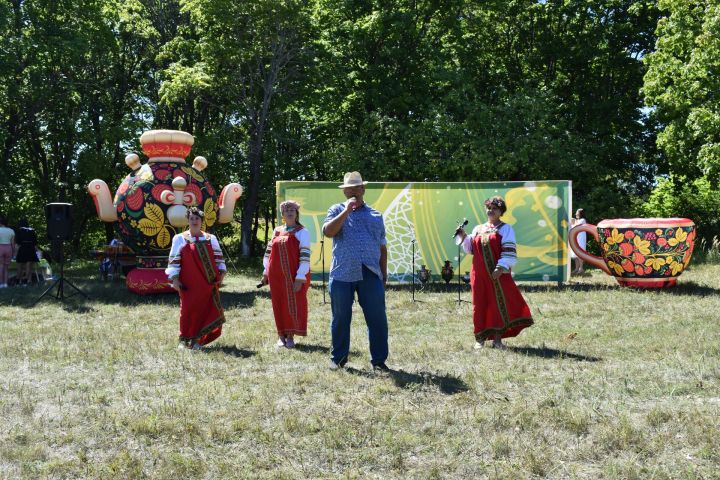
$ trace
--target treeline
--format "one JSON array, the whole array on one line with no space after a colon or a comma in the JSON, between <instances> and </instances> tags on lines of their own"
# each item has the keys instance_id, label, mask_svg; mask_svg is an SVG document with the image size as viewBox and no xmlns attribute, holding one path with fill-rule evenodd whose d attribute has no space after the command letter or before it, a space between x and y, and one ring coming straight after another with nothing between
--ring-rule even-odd
<instances>
[{"instance_id":1,"label":"treeline","mask_svg":"<svg viewBox=\"0 0 720 480\"><path fill-rule=\"evenodd\" d=\"M261 252L253 242L259 225L274 218L276 179L339 180L345 170L360 170L367 179L394 181L463 181L572 179L575 201L595 220L633 214L645 208L660 175L670 174L671 190L713 179L713 148L696 144L707 139L697 129L719 127L706 117L706 125L687 126L688 133L675 126L693 115L692 102L718 100L675 84L671 66L687 62L700 36L717 52L716 7L701 3L606 0L551 1L461 0L0 0L0 210L13 219L26 215L37 228L44 228L42 205L56 200L74 203L76 243L105 236L84 186L93 178L102 178L114 189L128 172L123 160L127 151L138 151L140 133L151 128L183 129L197 138L192 152L209 158L209 178L217 188L234 180L246 187L238 211L244 256ZM707 53L701 60L716 65L720 56ZM719 76L707 75L708 90L717 86ZM667 99L672 90L692 98ZM687 77L688 86L699 79Z\"/></svg>"}]
</instances>

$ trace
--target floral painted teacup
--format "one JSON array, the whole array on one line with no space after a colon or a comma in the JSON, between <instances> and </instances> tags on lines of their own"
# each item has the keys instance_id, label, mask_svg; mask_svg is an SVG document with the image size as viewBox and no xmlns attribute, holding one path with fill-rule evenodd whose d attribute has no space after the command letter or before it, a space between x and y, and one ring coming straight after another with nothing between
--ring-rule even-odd
<instances>
[{"instance_id":1,"label":"floral painted teacup","mask_svg":"<svg viewBox=\"0 0 720 480\"><path fill-rule=\"evenodd\" d=\"M694 248L695 232L695 225L691 220L684 218L636 218L603 220L597 226L590 224L579 225L571 230L569 236L570 246L579 258L613 276L621 285L645 288L656 288L675 286L677 278L688 265ZM577 244L577 234L585 232L593 236L600 246L602 257L590 254Z\"/></svg>"}]
</instances>

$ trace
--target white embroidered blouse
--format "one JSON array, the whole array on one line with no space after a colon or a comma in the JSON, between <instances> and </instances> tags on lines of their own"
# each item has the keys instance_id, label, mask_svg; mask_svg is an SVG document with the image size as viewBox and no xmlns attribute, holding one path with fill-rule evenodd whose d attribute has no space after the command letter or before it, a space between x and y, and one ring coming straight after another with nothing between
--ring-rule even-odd
<instances>
[{"instance_id":1,"label":"white embroidered blouse","mask_svg":"<svg viewBox=\"0 0 720 480\"><path fill-rule=\"evenodd\" d=\"M497 228L487 222L485 224L476 226L473 230L471 234L466 236L463 242L463 249L466 254L473 254L472 247L474 237L484 233L491 233L496 230L501 238L501 255L497 262L497 265L509 271L517 263L516 240L514 229L509 224L503 223Z\"/></svg>"},{"instance_id":2,"label":"white embroidered blouse","mask_svg":"<svg viewBox=\"0 0 720 480\"><path fill-rule=\"evenodd\" d=\"M165 272L170 280L180 275L181 268L180 259L180 253L182 248L189 243L194 243L201 238L209 238L212 246L215 261L219 271L226 272L226 267L223 255L218 240L214 235L203 232L203 237L193 237L187 232L174 235L169 255L168 266Z\"/></svg>"}]
</instances>

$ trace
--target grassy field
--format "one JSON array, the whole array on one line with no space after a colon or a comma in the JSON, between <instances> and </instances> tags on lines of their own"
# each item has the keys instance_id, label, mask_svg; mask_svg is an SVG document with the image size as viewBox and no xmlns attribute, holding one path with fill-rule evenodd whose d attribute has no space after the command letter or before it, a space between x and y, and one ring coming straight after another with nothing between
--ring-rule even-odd
<instances>
[{"instance_id":1,"label":"grassy field","mask_svg":"<svg viewBox=\"0 0 720 480\"><path fill-rule=\"evenodd\" d=\"M697 265L684 273L677 288L660 292L624 289L598 271L559 287L554 284L522 284L537 324L508 342L508 350L473 350L471 307L439 285L411 297L408 288L390 287L387 296L390 330L390 374L374 374L369 369L366 332L360 312L356 312L349 369L329 371L329 310L319 285L311 290L309 334L295 350L277 349L268 291L256 289L257 271L246 270L228 277L223 295L228 320L221 338L205 352L177 351L177 297L138 297L127 292L121 282L100 283L91 267L71 270L68 276L92 297L88 302L75 297L63 303L47 298L31 309L40 288L0 290L0 386L0 475L4 478L288 478L537 478L697 479L720 478L720 266Z\"/></svg>"}]
</instances>

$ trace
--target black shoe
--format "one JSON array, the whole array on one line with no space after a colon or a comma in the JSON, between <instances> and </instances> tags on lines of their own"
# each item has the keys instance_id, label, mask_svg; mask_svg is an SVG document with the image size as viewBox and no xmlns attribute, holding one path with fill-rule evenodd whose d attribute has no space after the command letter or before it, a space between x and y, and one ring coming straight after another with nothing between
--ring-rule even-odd
<instances>
[{"instance_id":1,"label":"black shoe","mask_svg":"<svg viewBox=\"0 0 720 480\"><path fill-rule=\"evenodd\" d=\"M391 371L389 367L383 362L379 362L381 363L373 364L372 367L374 371L386 372L390 372Z\"/></svg>"}]
</instances>

